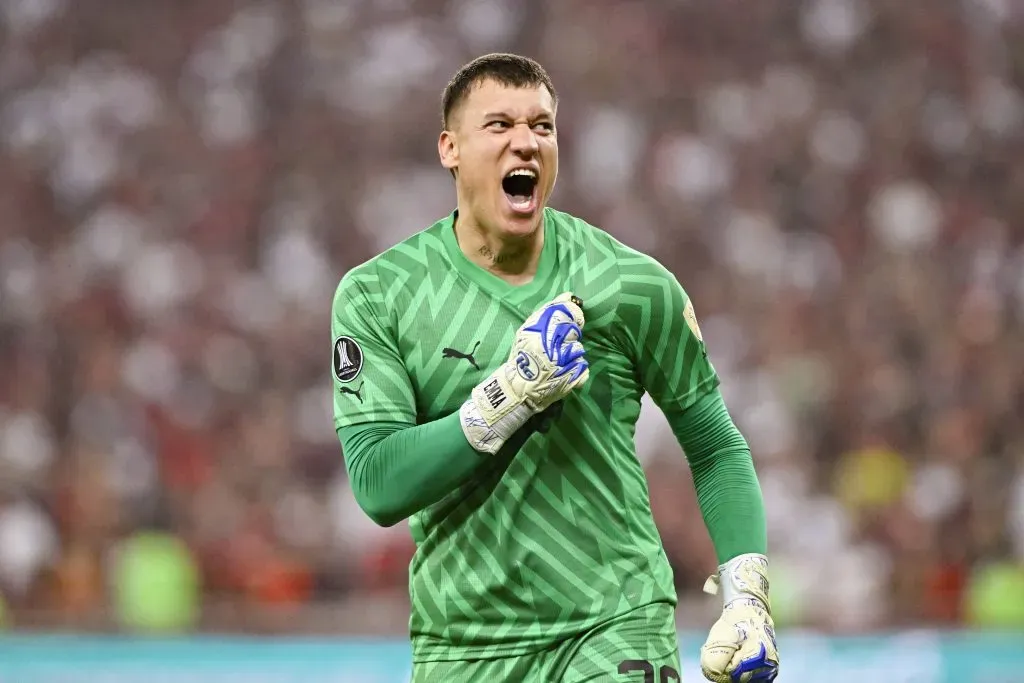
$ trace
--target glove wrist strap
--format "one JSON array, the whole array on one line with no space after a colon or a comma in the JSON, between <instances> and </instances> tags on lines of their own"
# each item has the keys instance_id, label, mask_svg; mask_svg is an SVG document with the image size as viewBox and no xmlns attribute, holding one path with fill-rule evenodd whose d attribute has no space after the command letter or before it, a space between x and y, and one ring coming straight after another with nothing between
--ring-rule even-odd
<instances>
[{"instance_id":1,"label":"glove wrist strap","mask_svg":"<svg viewBox=\"0 0 1024 683\"><path fill-rule=\"evenodd\" d=\"M482 453L493 454L497 453L507 440L526 423L533 413L526 404L519 404L514 409L492 424L488 423L481 413L480 407L474 399L470 397L462 406L460 410L460 421L463 432L471 446L477 451Z\"/></svg>"},{"instance_id":2,"label":"glove wrist strap","mask_svg":"<svg viewBox=\"0 0 1024 683\"><path fill-rule=\"evenodd\" d=\"M724 605L741 599L753 599L760 603L765 610L770 612L768 568L768 561L765 555L751 553L738 556L720 566L718 576L709 580L709 585L713 580L716 589L720 588ZM717 590L708 592L717 593Z\"/></svg>"}]
</instances>

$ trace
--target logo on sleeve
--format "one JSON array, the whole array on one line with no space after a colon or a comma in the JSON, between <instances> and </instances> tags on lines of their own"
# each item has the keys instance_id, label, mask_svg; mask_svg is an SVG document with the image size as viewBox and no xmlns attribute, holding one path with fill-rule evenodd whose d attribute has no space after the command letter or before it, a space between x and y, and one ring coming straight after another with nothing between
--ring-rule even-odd
<instances>
[{"instance_id":1,"label":"logo on sleeve","mask_svg":"<svg viewBox=\"0 0 1024 683\"><path fill-rule=\"evenodd\" d=\"M363 353L361 348L355 340L347 336L341 336L334 342L333 361L333 368L335 376L340 382L345 383L353 381L361 372L363 365Z\"/></svg>"},{"instance_id":2,"label":"logo on sleeve","mask_svg":"<svg viewBox=\"0 0 1024 683\"><path fill-rule=\"evenodd\" d=\"M360 383L359 387L354 389L344 386L340 387L340 393L350 395L355 397L361 405L363 403L362 390L365 382Z\"/></svg>"},{"instance_id":3,"label":"logo on sleeve","mask_svg":"<svg viewBox=\"0 0 1024 683\"><path fill-rule=\"evenodd\" d=\"M696 318L692 302L688 299L685 305L683 314L687 324L693 334L699 341L703 342L701 331Z\"/></svg>"}]
</instances>

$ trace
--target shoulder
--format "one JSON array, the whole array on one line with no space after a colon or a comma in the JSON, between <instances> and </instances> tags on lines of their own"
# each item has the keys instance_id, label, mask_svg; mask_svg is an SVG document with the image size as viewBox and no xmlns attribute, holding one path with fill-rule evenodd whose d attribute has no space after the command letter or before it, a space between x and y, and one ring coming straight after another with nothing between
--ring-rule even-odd
<instances>
[{"instance_id":1,"label":"shoulder","mask_svg":"<svg viewBox=\"0 0 1024 683\"><path fill-rule=\"evenodd\" d=\"M635 347L635 339L631 339L636 330L647 328L653 320L677 317L685 305L685 296L675 276L654 257L631 247L607 232L575 216L551 209L549 215L556 229L560 264L574 290L587 304L587 325L592 332L607 333L619 339L623 348Z\"/></svg>"},{"instance_id":2,"label":"shoulder","mask_svg":"<svg viewBox=\"0 0 1024 683\"><path fill-rule=\"evenodd\" d=\"M411 282L422 281L427 271L446 261L447 257L443 240L443 228L452 221L450 216L436 222L428 228L416 233L379 254L348 270L342 277L335 291L334 302L335 309L357 302L384 309L391 293Z\"/></svg>"},{"instance_id":3,"label":"shoulder","mask_svg":"<svg viewBox=\"0 0 1024 683\"><path fill-rule=\"evenodd\" d=\"M616 278L624 288L641 286L651 280L666 279L667 282L676 282L674 275L652 255L640 251L624 243L604 230L570 214L552 209L548 209L551 219L555 221L560 242L564 241L568 250L572 251L575 259L586 256L585 260L590 268L602 262L613 263L615 267Z\"/></svg>"},{"instance_id":4,"label":"shoulder","mask_svg":"<svg viewBox=\"0 0 1024 683\"><path fill-rule=\"evenodd\" d=\"M583 219L568 213L548 208L547 217L555 229L560 261L576 276L610 285L617 282L622 260L628 249L608 233Z\"/></svg>"},{"instance_id":5,"label":"shoulder","mask_svg":"<svg viewBox=\"0 0 1024 683\"><path fill-rule=\"evenodd\" d=\"M631 320L637 317L672 318L684 313L689 301L688 296L674 273L655 257L630 246L601 229L583 224L587 226L581 230L592 247L607 253L615 265L615 284L618 292L617 311L620 320Z\"/></svg>"},{"instance_id":6,"label":"shoulder","mask_svg":"<svg viewBox=\"0 0 1024 683\"><path fill-rule=\"evenodd\" d=\"M545 210L547 219L553 223L557 232L559 242L576 251L597 249L606 252L614 246L615 240L608 233L579 217L547 206ZM610 252L608 256L614 256Z\"/></svg>"}]
</instances>

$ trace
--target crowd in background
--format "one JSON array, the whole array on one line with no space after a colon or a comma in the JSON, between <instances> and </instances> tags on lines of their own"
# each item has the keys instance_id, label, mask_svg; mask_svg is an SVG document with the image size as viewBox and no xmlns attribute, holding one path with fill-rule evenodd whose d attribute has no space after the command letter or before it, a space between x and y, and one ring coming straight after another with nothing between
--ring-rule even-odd
<instances>
[{"instance_id":1,"label":"crowd in background","mask_svg":"<svg viewBox=\"0 0 1024 683\"><path fill-rule=\"evenodd\" d=\"M558 0L0 0L0 623L26 628L194 628L403 632L410 542L406 526L378 529L357 508L349 490L331 415L329 312L334 288L344 271L429 224L453 208L453 186L435 158L441 89L460 64L483 52L516 50L544 62L558 87L561 167L554 203L664 261L691 295L731 412L752 447L768 510L775 607L781 623L848 632L914 624L1024 625L1024 5L1013 0ZM657 410L646 406L638 432L638 454L649 470L653 508L682 594L681 623L705 623L711 601L698 593L715 557L697 509L684 456Z\"/></svg>"}]
</instances>

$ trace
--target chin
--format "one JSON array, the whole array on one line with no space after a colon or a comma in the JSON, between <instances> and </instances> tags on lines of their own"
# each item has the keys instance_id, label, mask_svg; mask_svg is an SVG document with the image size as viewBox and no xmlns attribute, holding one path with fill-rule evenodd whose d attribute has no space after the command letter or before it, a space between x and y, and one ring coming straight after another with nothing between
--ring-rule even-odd
<instances>
[{"instance_id":1,"label":"chin","mask_svg":"<svg viewBox=\"0 0 1024 683\"><path fill-rule=\"evenodd\" d=\"M536 199L528 206L514 207L503 197L499 208L497 226L502 232L511 237L524 237L532 234L542 225L544 204Z\"/></svg>"},{"instance_id":2,"label":"chin","mask_svg":"<svg viewBox=\"0 0 1024 683\"><path fill-rule=\"evenodd\" d=\"M511 238L524 238L533 235L541 227L542 217L542 213L538 212L536 215L528 217L505 217L499 221L499 230L507 236Z\"/></svg>"}]
</instances>

